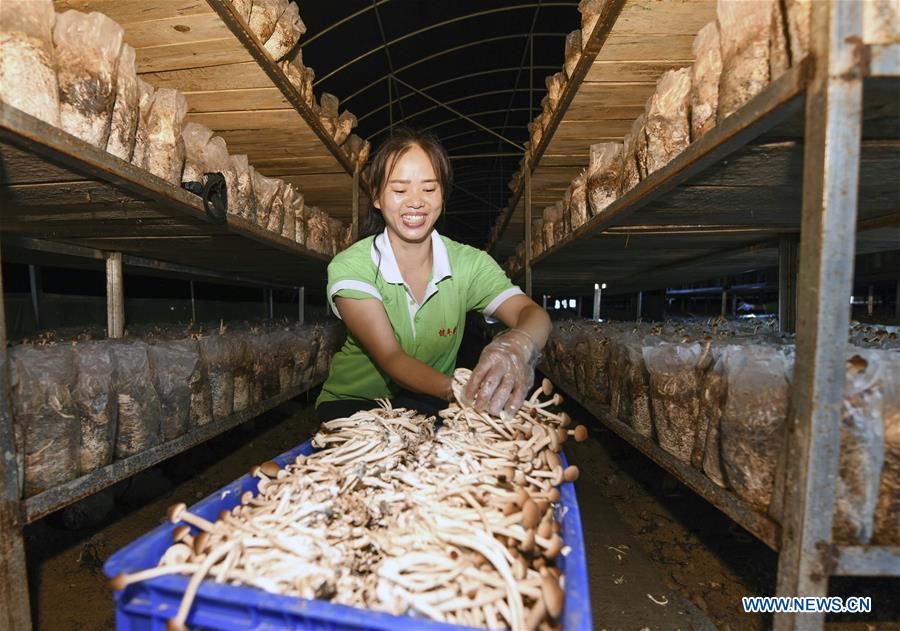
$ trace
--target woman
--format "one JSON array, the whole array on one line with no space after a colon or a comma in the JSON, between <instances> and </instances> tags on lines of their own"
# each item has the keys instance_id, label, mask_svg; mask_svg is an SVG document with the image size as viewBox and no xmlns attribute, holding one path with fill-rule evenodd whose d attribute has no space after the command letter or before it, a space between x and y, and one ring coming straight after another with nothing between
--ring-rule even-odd
<instances>
[{"instance_id":1,"label":"woman","mask_svg":"<svg viewBox=\"0 0 900 631\"><path fill-rule=\"evenodd\" d=\"M547 314L508 279L504 272L487 253L440 236L434 226L444 208L445 195L451 190L451 164L445 151L433 135L403 130L384 142L372 159L369 178L372 195L368 233L381 233L364 238L334 257L328 268L327 295L332 308L348 329L347 340L332 360L329 376L316 403L320 421L349 416L358 410L377 408L376 398L391 398L395 407L409 407L432 415L452 398L451 384L467 312L476 310L509 326L485 347L464 393L469 403L495 414L517 411L533 382L535 362L552 328Z\"/></svg>"}]
</instances>

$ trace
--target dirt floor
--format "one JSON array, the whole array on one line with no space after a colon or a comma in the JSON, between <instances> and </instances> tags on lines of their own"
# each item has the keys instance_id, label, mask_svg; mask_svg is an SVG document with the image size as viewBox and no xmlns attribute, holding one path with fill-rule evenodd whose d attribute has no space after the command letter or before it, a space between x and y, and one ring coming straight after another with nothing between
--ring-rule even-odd
<instances>
[{"instance_id":1,"label":"dirt floor","mask_svg":"<svg viewBox=\"0 0 900 631\"><path fill-rule=\"evenodd\" d=\"M569 407L573 417L592 427L590 440L568 448L570 460L583 471L577 487L588 557L594 625L595 629L765 629L771 620L739 611L741 595L769 595L773 590L777 560L775 554L694 494L670 478L638 452L606 430L575 406ZM160 523L168 505L179 500L192 503L243 474L253 466L309 438L316 428L310 397L301 397L272 412L117 486L104 499L115 500L114 509L96 525L72 530L73 522L82 522L102 509L96 508L58 513L25 529L33 615L36 629L90 631L114 628L113 600L101 568L107 556ZM873 629L900 630L900 580L833 579L833 595L872 595L874 614L830 619L829 629L866 630Z\"/></svg>"}]
</instances>

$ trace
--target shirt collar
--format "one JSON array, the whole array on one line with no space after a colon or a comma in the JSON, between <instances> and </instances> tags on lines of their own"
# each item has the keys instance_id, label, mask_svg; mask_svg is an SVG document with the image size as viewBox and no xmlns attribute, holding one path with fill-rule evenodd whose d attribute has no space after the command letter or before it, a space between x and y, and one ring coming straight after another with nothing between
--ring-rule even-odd
<instances>
[{"instance_id":1,"label":"shirt collar","mask_svg":"<svg viewBox=\"0 0 900 631\"><path fill-rule=\"evenodd\" d=\"M375 237L371 254L373 262L378 268L379 258L378 252L380 252L380 271L385 280L390 283L403 284L404 281L391 245L386 228L383 232ZM436 284L445 278L453 276L446 247L437 230L433 229L431 233L433 264L431 283Z\"/></svg>"}]
</instances>

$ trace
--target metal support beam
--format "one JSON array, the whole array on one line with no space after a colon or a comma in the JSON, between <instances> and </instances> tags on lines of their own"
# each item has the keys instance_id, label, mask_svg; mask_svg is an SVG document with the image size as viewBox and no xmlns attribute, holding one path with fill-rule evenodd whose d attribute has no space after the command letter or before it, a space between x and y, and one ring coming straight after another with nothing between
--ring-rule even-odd
<instances>
[{"instance_id":1,"label":"metal support beam","mask_svg":"<svg viewBox=\"0 0 900 631\"><path fill-rule=\"evenodd\" d=\"M195 291L194 280L189 280L190 286L191 310L191 322L192 324L196 322L196 310Z\"/></svg>"},{"instance_id":2,"label":"metal support beam","mask_svg":"<svg viewBox=\"0 0 900 631\"><path fill-rule=\"evenodd\" d=\"M477 127L524 152L524 147L489 128L470 117L438 100L424 92L393 75L393 81L397 82L411 90L446 109L458 117L469 122Z\"/></svg>"},{"instance_id":3,"label":"metal support beam","mask_svg":"<svg viewBox=\"0 0 900 631\"><path fill-rule=\"evenodd\" d=\"M724 318L727 314L727 303L728 293L727 289L723 289L721 295L720 316Z\"/></svg>"},{"instance_id":4,"label":"metal support beam","mask_svg":"<svg viewBox=\"0 0 900 631\"><path fill-rule=\"evenodd\" d=\"M799 241L795 235L786 235L779 238L779 286L778 290L779 312L779 325L781 333L796 333L797 303L797 281Z\"/></svg>"},{"instance_id":5,"label":"metal support beam","mask_svg":"<svg viewBox=\"0 0 900 631\"><path fill-rule=\"evenodd\" d=\"M29 264L29 273L30 291L36 330L41 330L44 328L41 315L43 298L42 275L40 267L35 265Z\"/></svg>"},{"instance_id":6,"label":"metal support beam","mask_svg":"<svg viewBox=\"0 0 900 631\"><path fill-rule=\"evenodd\" d=\"M635 294L635 322L640 323L642 319L643 301L643 292L640 291Z\"/></svg>"},{"instance_id":7,"label":"metal support beam","mask_svg":"<svg viewBox=\"0 0 900 631\"><path fill-rule=\"evenodd\" d=\"M532 295L532 289L533 273L531 261L532 253L532 191L530 166L525 169L525 240L525 292L530 298Z\"/></svg>"},{"instance_id":8,"label":"metal support beam","mask_svg":"<svg viewBox=\"0 0 900 631\"><path fill-rule=\"evenodd\" d=\"M267 318L271 320L274 319L274 293L272 289L267 289L263 291L265 291L267 307Z\"/></svg>"},{"instance_id":9,"label":"metal support beam","mask_svg":"<svg viewBox=\"0 0 900 631\"><path fill-rule=\"evenodd\" d=\"M0 527L0 630L31 630L28 584L20 505L21 489L12 408L6 337L5 310L2 277L0 273L0 457Z\"/></svg>"},{"instance_id":10,"label":"metal support beam","mask_svg":"<svg viewBox=\"0 0 900 631\"><path fill-rule=\"evenodd\" d=\"M862 113L862 70L852 43L862 39L862 3L833 0L812 3L810 48L815 70L807 88L806 101L796 355L792 395L792 413L789 426L784 531L778 570L777 593L781 596L826 596L831 560L832 522L839 457L841 414L845 375L845 358L849 318L848 297L852 290ZM777 631L822 628L825 613L795 615L775 614L773 628Z\"/></svg>"},{"instance_id":11,"label":"metal support beam","mask_svg":"<svg viewBox=\"0 0 900 631\"><path fill-rule=\"evenodd\" d=\"M542 307L546 312L547 307L548 297L550 297L546 294L542 294Z\"/></svg>"},{"instance_id":12,"label":"metal support beam","mask_svg":"<svg viewBox=\"0 0 900 631\"><path fill-rule=\"evenodd\" d=\"M122 338L124 334L124 281L122 257L122 252L107 252L106 257L106 287L107 309L107 337L112 338Z\"/></svg>"},{"instance_id":13,"label":"metal support beam","mask_svg":"<svg viewBox=\"0 0 900 631\"><path fill-rule=\"evenodd\" d=\"M352 208L351 237L354 242L357 240L359 233L359 181L360 176L358 164L353 173L352 190L352 200L351 198Z\"/></svg>"},{"instance_id":14,"label":"metal support beam","mask_svg":"<svg viewBox=\"0 0 900 631\"><path fill-rule=\"evenodd\" d=\"M874 312L874 288L873 284L868 286L867 307L867 315L871 317Z\"/></svg>"},{"instance_id":15,"label":"metal support beam","mask_svg":"<svg viewBox=\"0 0 900 631\"><path fill-rule=\"evenodd\" d=\"M305 286L303 286L298 288L298 320L300 324L305 324ZM327 312L327 306L326 309Z\"/></svg>"}]
</instances>

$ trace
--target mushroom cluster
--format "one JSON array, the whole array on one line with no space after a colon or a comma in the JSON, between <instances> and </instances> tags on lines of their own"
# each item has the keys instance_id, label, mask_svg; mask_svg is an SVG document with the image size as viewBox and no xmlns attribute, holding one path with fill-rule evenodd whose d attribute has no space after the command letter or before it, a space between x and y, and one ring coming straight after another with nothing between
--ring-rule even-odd
<instances>
[{"instance_id":1,"label":"mushroom cluster","mask_svg":"<svg viewBox=\"0 0 900 631\"><path fill-rule=\"evenodd\" d=\"M165 574L184 574L192 576L170 629L183 629L199 584L205 579L306 598L322 598L341 604L471 626L494 628L536 629L557 627L563 608L562 575L555 561L567 552L553 506L561 497L555 486L578 478L577 466L563 467L557 452L570 435L584 441L588 432L582 425L570 430L570 416L553 410L563 400L546 379L514 416L496 417L456 402L441 412L442 426L435 432L434 419L380 401L382 407L323 423L311 443L319 450L282 468L273 460L253 468L250 474L259 479L257 493L245 492L239 505L210 522L177 504L169 509L168 520L176 525L172 543L157 567L113 578L113 589ZM454 392L458 395L471 372L461 368L455 373Z\"/></svg>"}]
</instances>

